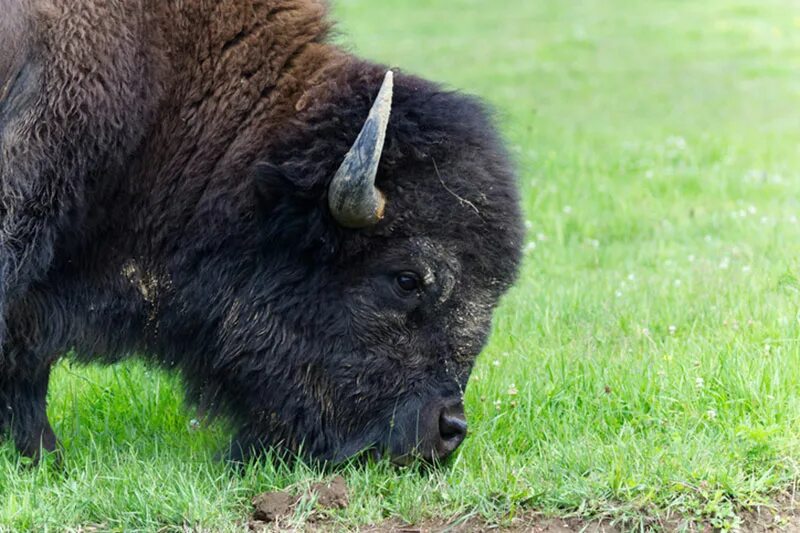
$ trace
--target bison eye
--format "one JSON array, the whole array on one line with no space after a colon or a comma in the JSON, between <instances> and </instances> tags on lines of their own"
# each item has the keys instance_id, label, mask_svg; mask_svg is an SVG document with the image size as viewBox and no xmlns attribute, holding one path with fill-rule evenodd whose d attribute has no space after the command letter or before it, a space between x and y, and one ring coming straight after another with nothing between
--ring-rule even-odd
<instances>
[{"instance_id":1,"label":"bison eye","mask_svg":"<svg viewBox=\"0 0 800 533\"><path fill-rule=\"evenodd\" d=\"M395 282L400 292L405 295L409 295L418 291L420 284L419 276L413 272L402 272L396 275Z\"/></svg>"}]
</instances>

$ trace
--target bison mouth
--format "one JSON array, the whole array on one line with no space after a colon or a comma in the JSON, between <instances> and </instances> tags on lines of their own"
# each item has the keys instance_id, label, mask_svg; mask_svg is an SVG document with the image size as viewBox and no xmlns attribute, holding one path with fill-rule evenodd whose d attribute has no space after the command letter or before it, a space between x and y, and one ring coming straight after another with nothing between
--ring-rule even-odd
<instances>
[{"instance_id":1,"label":"bison mouth","mask_svg":"<svg viewBox=\"0 0 800 533\"><path fill-rule=\"evenodd\" d=\"M400 466L406 466L418 460L428 463L435 464L443 462L461 445L467 434L467 423L461 398L438 398L421 406L405 406L402 410L398 409L380 423L374 424L360 437L348 440L329 460L334 463L340 463L354 456L376 460L387 458L393 463Z\"/></svg>"}]
</instances>

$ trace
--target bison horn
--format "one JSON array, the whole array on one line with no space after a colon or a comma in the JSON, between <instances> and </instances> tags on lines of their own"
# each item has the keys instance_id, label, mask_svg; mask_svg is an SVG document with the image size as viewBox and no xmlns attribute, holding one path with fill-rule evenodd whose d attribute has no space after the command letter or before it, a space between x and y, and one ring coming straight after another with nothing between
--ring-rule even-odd
<instances>
[{"instance_id":1,"label":"bison horn","mask_svg":"<svg viewBox=\"0 0 800 533\"><path fill-rule=\"evenodd\" d=\"M328 201L331 214L341 226L353 229L364 228L375 224L384 216L385 199L381 191L375 187L375 183L378 167L384 145L386 131L391 111L393 95L393 74L390 70L386 75L380 90L362 129L330 184L328 191Z\"/></svg>"}]
</instances>

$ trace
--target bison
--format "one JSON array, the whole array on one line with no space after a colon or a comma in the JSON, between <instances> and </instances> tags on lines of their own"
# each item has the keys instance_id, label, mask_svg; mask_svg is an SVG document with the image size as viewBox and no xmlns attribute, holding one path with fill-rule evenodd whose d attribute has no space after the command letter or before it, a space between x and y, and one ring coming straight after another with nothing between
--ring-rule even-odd
<instances>
[{"instance_id":1,"label":"bison","mask_svg":"<svg viewBox=\"0 0 800 533\"><path fill-rule=\"evenodd\" d=\"M133 355L182 375L190 405L232 422L231 459L242 460L264 448L327 462L337 462L366 450L397 461L442 459L458 447L467 433L462 396L475 360L487 340L493 310L517 274L523 233L514 167L484 105L472 97L356 57L331 42L327 6L314 0L0 0L0 432L11 435L20 453L35 457L58 446L45 410L50 368L67 351L79 362L114 363Z\"/></svg>"}]
</instances>

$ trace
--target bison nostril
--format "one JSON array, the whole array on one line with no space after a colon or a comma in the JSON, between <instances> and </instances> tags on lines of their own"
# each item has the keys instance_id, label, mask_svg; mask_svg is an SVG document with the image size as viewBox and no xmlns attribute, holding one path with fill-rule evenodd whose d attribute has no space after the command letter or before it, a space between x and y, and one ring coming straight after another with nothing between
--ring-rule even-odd
<instances>
[{"instance_id":1,"label":"bison nostril","mask_svg":"<svg viewBox=\"0 0 800 533\"><path fill-rule=\"evenodd\" d=\"M445 408L441 412L439 419L439 430L441 438L445 441L454 445L453 449L459 445L466 435L467 431L467 422L463 410L463 406L460 402L459 404Z\"/></svg>"},{"instance_id":2,"label":"bison nostril","mask_svg":"<svg viewBox=\"0 0 800 533\"><path fill-rule=\"evenodd\" d=\"M432 463L444 460L454 452L463 442L467 434L467 423L463 406L460 399L445 399L437 398L418 410L408 412L406 416L412 414L416 416L416 424L411 425L401 419L400 427L412 428L416 430L413 434L403 431L395 434L396 438L389 442L391 461L398 465L406 465L415 458Z\"/></svg>"}]
</instances>

